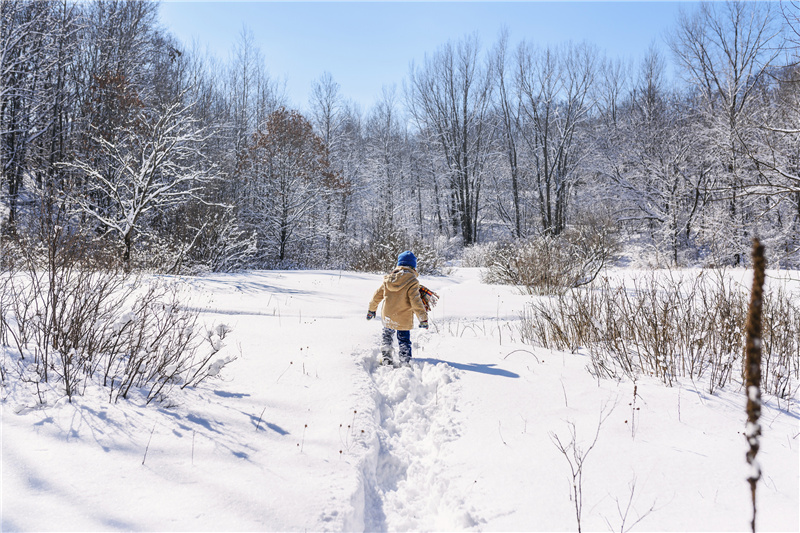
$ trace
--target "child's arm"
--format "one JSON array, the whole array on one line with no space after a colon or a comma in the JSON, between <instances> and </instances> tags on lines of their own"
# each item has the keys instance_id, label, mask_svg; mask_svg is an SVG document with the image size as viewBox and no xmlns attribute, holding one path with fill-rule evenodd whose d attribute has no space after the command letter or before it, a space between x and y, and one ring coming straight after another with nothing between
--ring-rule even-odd
<instances>
[{"instance_id":1,"label":"child's arm","mask_svg":"<svg viewBox=\"0 0 800 533\"><path fill-rule=\"evenodd\" d=\"M384 286L385 285L381 284L377 291L374 294L369 304L368 310L373 316L377 309L379 304L383 300L385 295L384 290Z\"/></svg>"}]
</instances>

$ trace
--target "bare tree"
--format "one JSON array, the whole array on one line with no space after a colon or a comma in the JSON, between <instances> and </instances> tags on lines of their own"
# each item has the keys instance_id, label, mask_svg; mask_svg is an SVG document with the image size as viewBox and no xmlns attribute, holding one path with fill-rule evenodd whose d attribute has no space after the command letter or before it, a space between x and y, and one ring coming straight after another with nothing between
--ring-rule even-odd
<instances>
[{"instance_id":1,"label":"bare tree","mask_svg":"<svg viewBox=\"0 0 800 533\"><path fill-rule=\"evenodd\" d=\"M230 94L236 153L243 153L247 148L250 137L258 126L255 119L254 98L254 88L257 70L261 60L260 51L255 45L252 30L243 26L231 57L228 87Z\"/></svg>"},{"instance_id":2,"label":"bare tree","mask_svg":"<svg viewBox=\"0 0 800 533\"><path fill-rule=\"evenodd\" d=\"M407 94L410 113L418 129L433 140L445 164L450 191L451 213L453 225L459 228L464 245L470 245L477 241L482 188L486 171L486 164L491 151L491 139L493 132L490 126L492 91L492 77L491 64L481 62L478 37L474 34L454 43L450 42L438 49L432 57L426 57L421 67L412 64Z\"/></svg>"},{"instance_id":3,"label":"bare tree","mask_svg":"<svg viewBox=\"0 0 800 533\"><path fill-rule=\"evenodd\" d=\"M557 235L566 227L568 204L572 187L577 183L578 169L589 142L587 137L581 137L595 103L593 95L596 73L597 54L594 48L586 44L538 49L523 41L517 52L517 81L522 100L522 112L525 124L521 132L531 160L531 170L537 195L542 229L546 234Z\"/></svg>"},{"instance_id":4,"label":"bare tree","mask_svg":"<svg viewBox=\"0 0 800 533\"><path fill-rule=\"evenodd\" d=\"M770 3L730 1L703 3L693 15L682 13L670 42L673 52L689 83L698 91L706 135L710 143L709 154L715 161L714 178L717 182L715 186L722 193L717 198L727 201L727 220L719 226L730 233L728 245L734 249L733 262L741 261L747 246L747 240L743 226L748 215L742 203L743 187L748 178L747 160L743 153L742 140L747 138L753 123L753 115L766 72L780 53L774 10Z\"/></svg>"},{"instance_id":5,"label":"bare tree","mask_svg":"<svg viewBox=\"0 0 800 533\"><path fill-rule=\"evenodd\" d=\"M395 218L408 202L407 171L404 164L404 132L401 128L395 88L384 87L381 99L376 103L369 116L366 127L367 137L366 172L370 175L374 190L374 196L377 201L373 203L374 218L385 220L389 227L394 227Z\"/></svg>"},{"instance_id":6,"label":"bare tree","mask_svg":"<svg viewBox=\"0 0 800 533\"><path fill-rule=\"evenodd\" d=\"M76 62L78 83L84 85L79 97L83 115L81 119L85 126L81 129L84 157L93 157L97 146L92 138L100 135L107 141L113 142L118 129L123 128L137 117L145 102L146 97L153 92L152 76L156 54L154 38L158 8L157 4L132 0L113 1L107 0L95 0L86 10L82 37L84 43L81 49L81 55Z\"/></svg>"},{"instance_id":7,"label":"bare tree","mask_svg":"<svg viewBox=\"0 0 800 533\"><path fill-rule=\"evenodd\" d=\"M522 213L526 203L521 200L521 189L523 189L523 174L526 167L520 164L521 106L521 98L513 78L507 74L508 64L510 60L508 56L508 43L509 35L507 30L503 30L493 51L494 69L497 87L497 95L496 99L497 113L500 118L500 127L502 144L507 162L510 181L511 210L506 209L503 201L499 201L498 210L500 217L511 224L513 238L523 238L527 233L524 222L526 216Z\"/></svg>"},{"instance_id":8,"label":"bare tree","mask_svg":"<svg viewBox=\"0 0 800 533\"><path fill-rule=\"evenodd\" d=\"M365 215L359 204L362 195L366 189L364 172L366 157L366 144L364 136L365 127L363 114L359 106L353 102L346 102L341 110L340 135L335 145L336 149L330 156L332 169L338 173L346 187L342 189L341 202L341 210L339 218L339 230L345 236L358 236L360 231L363 226L360 222Z\"/></svg>"},{"instance_id":9,"label":"bare tree","mask_svg":"<svg viewBox=\"0 0 800 533\"><path fill-rule=\"evenodd\" d=\"M312 121L320 133L323 141L330 150L334 150L334 146L341 126L343 101L340 92L340 86L329 72L325 72L320 78L312 83L312 95L310 101Z\"/></svg>"},{"instance_id":10,"label":"bare tree","mask_svg":"<svg viewBox=\"0 0 800 533\"><path fill-rule=\"evenodd\" d=\"M145 232L146 217L159 214L197 195L214 176L197 166L202 157L199 147L204 138L203 132L195 128L195 121L190 115L191 107L178 100L162 109L142 110L134 123L121 131L116 142L109 141L102 135L95 136L104 164L98 167L93 160L79 160L63 164L86 183L85 189L74 190L72 198L83 214L96 221L104 231L116 234L123 246L122 258L126 263L130 262L136 232Z\"/></svg>"},{"instance_id":11,"label":"bare tree","mask_svg":"<svg viewBox=\"0 0 800 533\"><path fill-rule=\"evenodd\" d=\"M44 2L29 2L8 0L0 3L0 184L7 199L8 213L6 220L2 221L3 233L15 234L20 199L23 192L23 178L30 169L30 157L33 143L45 141L47 131L55 130L50 104L61 101L64 93L49 85L54 71L63 72L53 51L54 42L59 40L57 34L62 33L63 25L57 23L53 6Z\"/></svg>"},{"instance_id":12,"label":"bare tree","mask_svg":"<svg viewBox=\"0 0 800 533\"><path fill-rule=\"evenodd\" d=\"M340 87L329 72L325 72L319 79L312 83L312 93L310 101L312 123L315 125L328 152L331 168L341 176L344 176L344 162L346 158L344 151L343 124L345 117L344 111L345 103L339 91ZM347 195L338 195L325 204L325 258L327 262L331 257L333 241L342 233L346 224L347 208ZM341 188L340 192L345 192L349 188Z\"/></svg>"},{"instance_id":13,"label":"bare tree","mask_svg":"<svg viewBox=\"0 0 800 533\"><path fill-rule=\"evenodd\" d=\"M759 214L762 221L760 237L773 247L776 263L780 264L788 259L787 265L794 265L800 244L800 130L797 126L800 115L800 67L792 65L775 70L774 87L771 92L772 105L763 107L763 111L757 119L760 125L742 146L757 170L757 179L750 180L745 186L745 191L750 195L758 198Z\"/></svg>"},{"instance_id":14,"label":"bare tree","mask_svg":"<svg viewBox=\"0 0 800 533\"><path fill-rule=\"evenodd\" d=\"M788 265L794 264L800 244L800 128L796 127L800 119L800 37L800 6L795 2L785 2L780 5L787 40L784 49L784 67L775 66L769 70L771 81L769 93L769 105L761 106L755 119L757 126L752 134L745 139L740 139L751 161L755 164L758 179L749 181L746 185L747 193L758 197L762 207L761 218L769 222L761 232L760 237L772 246L776 263L780 264L788 259Z\"/></svg>"},{"instance_id":15,"label":"bare tree","mask_svg":"<svg viewBox=\"0 0 800 533\"><path fill-rule=\"evenodd\" d=\"M781 2L781 12L787 32L787 39L789 44L788 48L794 55L790 59L788 63L797 66L800 59L797 52L800 51L800 3L796 0L785 0Z\"/></svg>"},{"instance_id":16,"label":"bare tree","mask_svg":"<svg viewBox=\"0 0 800 533\"><path fill-rule=\"evenodd\" d=\"M632 92L622 113L618 113L613 124L600 139L600 150L607 164L598 166L611 184L611 195L615 200L619 220L641 230L648 230L653 243L659 252L669 253L670 263L679 265L679 252L687 246L696 233L696 222L708 200L707 182L709 174L702 165L695 162L698 154L696 128L690 103L666 88L663 59L655 48L651 48L643 60Z\"/></svg>"},{"instance_id":17,"label":"bare tree","mask_svg":"<svg viewBox=\"0 0 800 533\"><path fill-rule=\"evenodd\" d=\"M272 115L276 111L287 103L279 84L272 80L267 73L261 51L256 45L253 32L247 26L243 26L229 58L228 67L224 90L227 94L225 98L229 107L230 134L233 142L232 154L237 162L243 158L251 147L254 135ZM238 190L241 185L236 179L229 182L230 194L233 198L242 192Z\"/></svg>"},{"instance_id":18,"label":"bare tree","mask_svg":"<svg viewBox=\"0 0 800 533\"><path fill-rule=\"evenodd\" d=\"M618 124L618 119L629 91L630 72L631 68L630 64L618 58L614 59L606 58L602 63L600 70L600 91L598 99L601 114L607 127L616 128Z\"/></svg>"},{"instance_id":19,"label":"bare tree","mask_svg":"<svg viewBox=\"0 0 800 533\"><path fill-rule=\"evenodd\" d=\"M264 130L254 134L253 146L241 165L244 182L244 194L239 203L243 218L255 228L260 238L259 246L264 264L272 266L292 261L302 264L317 243L313 240L322 232L316 231L321 218L320 211L324 206L329 191L339 184L336 175L330 171L327 149L319 136L315 134L311 125L300 113L282 108L272 114L266 122Z\"/></svg>"}]
</instances>

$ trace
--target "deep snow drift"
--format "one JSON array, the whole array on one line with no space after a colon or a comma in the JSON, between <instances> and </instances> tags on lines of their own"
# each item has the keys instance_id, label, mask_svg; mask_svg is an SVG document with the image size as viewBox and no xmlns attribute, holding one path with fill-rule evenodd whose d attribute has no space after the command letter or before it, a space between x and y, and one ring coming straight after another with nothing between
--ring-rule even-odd
<instances>
[{"instance_id":1,"label":"deep snow drift","mask_svg":"<svg viewBox=\"0 0 800 533\"><path fill-rule=\"evenodd\" d=\"M510 287L483 285L476 269L458 269L448 276L421 279L441 296L428 331L413 330L414 360L411 368L393 369L376 365L380 321L365 321L367 304L381 277L374 275L331 272L261 272L184 279L188 305L200 309L207 325L224 323L232 329L223 352L239 358L197 389L174 393L172 404L145 407L136 398L111 405L100 387L69 403L52 395L43 407L21 386L6 384L2 390L2 531L127 530L396 531L463 530L577 530L570 464L555 444L570 442L573 429L583 460L581 525L584 530L732 531L749 529L750 508L744 435L744 395L738 385L707 395L704 384L680 380L672 389L644 376L635 383L592 378L583 355L547 351L520 344L515 325L528 298ZM762 422L764 433L759 457L764 473L758 489L758 530L798 531L800 431L797 405L766 396Z\"/></svg>"}]
</instances>

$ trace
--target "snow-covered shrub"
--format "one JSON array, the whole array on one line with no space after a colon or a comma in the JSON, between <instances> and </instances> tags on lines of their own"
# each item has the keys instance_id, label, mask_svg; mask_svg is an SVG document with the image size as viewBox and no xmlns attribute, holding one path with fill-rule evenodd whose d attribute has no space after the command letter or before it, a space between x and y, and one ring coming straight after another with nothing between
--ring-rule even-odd
<instances>
[{"instance_id":1,"label":"snow-covered shrub","mask_svg":"<svg viewBox=\"0 0 800 533\"><path fill-rule=\"evenodd\" d=\"M498 252L499 246L496 242L482 244L478 244L464 248L462 252L461 261L461 266L467 268L483 268L488 266L492 257L495 257Z\"/></svg>"},{"instance_id":2,"label":"snow-covered shrub","mask_svg":"<svg viewBox=\"0 0 800 533\"><path fill-rule=\"evenodd\" d=\"M114 349L107 350L100 359L103 364L102 374L103 384L109 388L109 396L115 399L126 398L132 390L140 390L148 402L166 399L173 387L195 386L208 377L216 376L224 365L233 359L218 356L225 344L221 341L230 330L224 325L217 326L215 330L204 333L199 326L197 313L183 309L176 286L150 282L144 290L134 297L132 305L114 321L104 324L106 337L114 340Z\"/></svg>"},{"instance_id":3,"label":"snow-covered shrub","mask_svg":"<svg viewBox=\"0 0 800 533\"><path fill-rule=\"evenodd\" d=\"M615 377L621 374L634 378L642 373L657 376L669 385L678 377L706 378L710 392L727 385L735 377L741 377L743 336L747 307L746 289L733 283L722 271L703 270L697 276L651 273L630 283L615 286L605 277L588 287L575 289L531 304L521 321L520 332L526 342L549 348L574 351L585 349L590 354L592 372L598 376ZM765 292L763 324L764 368L763 387L780 398L793 394L792 383L800 379L800 310L795 297L779 290Z\"/></svg>"},{"instance_id":4,"label":"snow-covered shrub","mask_svg":"<svg viewBox=\"0 0 800 533\"><path fill-rule=\"evenodd\" d=\"M569 278L568 267L570 260L569 255L557 239L547 236L532 239L503 243L486 261L486 269L482 280L487 283L517 285L522 287L530 294L550 294L571 285Z\"/></svg>"},{"instance_id":5,"label":"snow-covered shrub","mask_svg":"<svg viewBox=\"0 0 800 533\"><path fill-rule=\"evenodd\" d=\"M140 236L133 248L135 252L132 256L130 264L134 270L173 274L187 274L191 275L209 272L229 272L242 270L254 266L252 261L257 252L257 241L255 233L244 231L232 210L212 209L208 207L190 204L181 207L171 217L158 217L158 223L153 223L157 230L144 233Z\"/></svg>"},{"instance_id":6,"label":"snow-covered shrub","mask_svg":"<svg viewBox=\"0 0 800 533\"><path fill-rule=\"evenodd\" d=\"M447 262L451 262L458 259L462 254L464 248L463 243L463 239L459 236L449 237L445 235L438 235L433 238L432 245L438 257Z\"/></svg>"},{"instance_id":7,"label":"snow-covered shrub","mask_svg":"<svg viewBox=\"0 0 800 533\"><path fill-rule=\"evenodd\" d=\"M522 286L528 294L554 294L570 288L582 286L593 281L602 269L610 264L618 255L620 246L616 230L611 222L586 216L579 224L568 227L559 236L544 235L522 240L511 241L500 245L486 259L485 282Z\"/></svg>"},{"instance_id":8,"label":"snow-covered shrub","mask_svg":"<svg viewBox=\"0 0 800 533\"><path fill-rule=\"evenodd\" d=\"M99 383L108 388L109 399L114 401L126 397L133 390L138 390L148 401L164 399L175 385L194 385L217 373L229 360L217 355L222 344L216 338L206 350L197 322L198 314L180 306L180 294L176 285L143 280L112 264L100 265L85 260L79 251L83 242L78 235L58 240L42 255L33 250L26 256L24 270L0 272L0 344L4 354L2 379L18 379L34 388L42 401L43 386L61 389L68 398L81 394L90 383ZM228 330L224 328L215 334L220 340Z\"/></svg>"},{"instance_id":9,"label":"snow-covered shrub","mask_svg":"<svg viewBox=\"0 0 800 533\"><path fill-rule=\"evenodd\" d=\"M445 261L439 254L434 246L420 239L413 237L401 230L393 228L388 224L380 224L367 239L350 242L345 254L347 258L346 268L357 271L366 272L389 272L396 266L398 254L406 250L412 250L418 259L417 269L420 274L439 274L443 271Z\"/></svg>"}]
</instances>

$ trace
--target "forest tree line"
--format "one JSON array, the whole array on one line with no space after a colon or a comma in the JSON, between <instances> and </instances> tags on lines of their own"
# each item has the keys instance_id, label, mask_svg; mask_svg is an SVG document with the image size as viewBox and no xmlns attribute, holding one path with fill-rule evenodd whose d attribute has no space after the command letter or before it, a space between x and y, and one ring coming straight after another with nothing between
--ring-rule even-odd
<instances>
[{"instance_id":1,"label":"forest tree line","mask_svg":"<svg viewBox=\"0 0 800 533\"><path fill-rule=\"evenodd\" d=\"M184 47L159 23L159 3L138 1L1 0L0 7L0 227L4 258L67 241L85 253L133 267L170 272L224 271L247 268L332 268L383 269L400 247L414 247L430 265L473 245L559 238L578 227L581 240L611 234L636 257L656 266L743 265L756 234L772 252L772 266L800 266L800 6L795 2L712 2L682 13L674 23L665 52L653 44L639 63L606 56L590 43L537 44L536 35L513 37L503 31L487 46L474 34L443 44L412 65L399 86L385 88L374 106L365 110L342 94L335 78L325 72L313 83L310 100L302 110L292 105L281 82L272 77L251 32L243 30L226 62ZM680 79L667 75L671 64Z\"/></svg>"}]
</instances>

